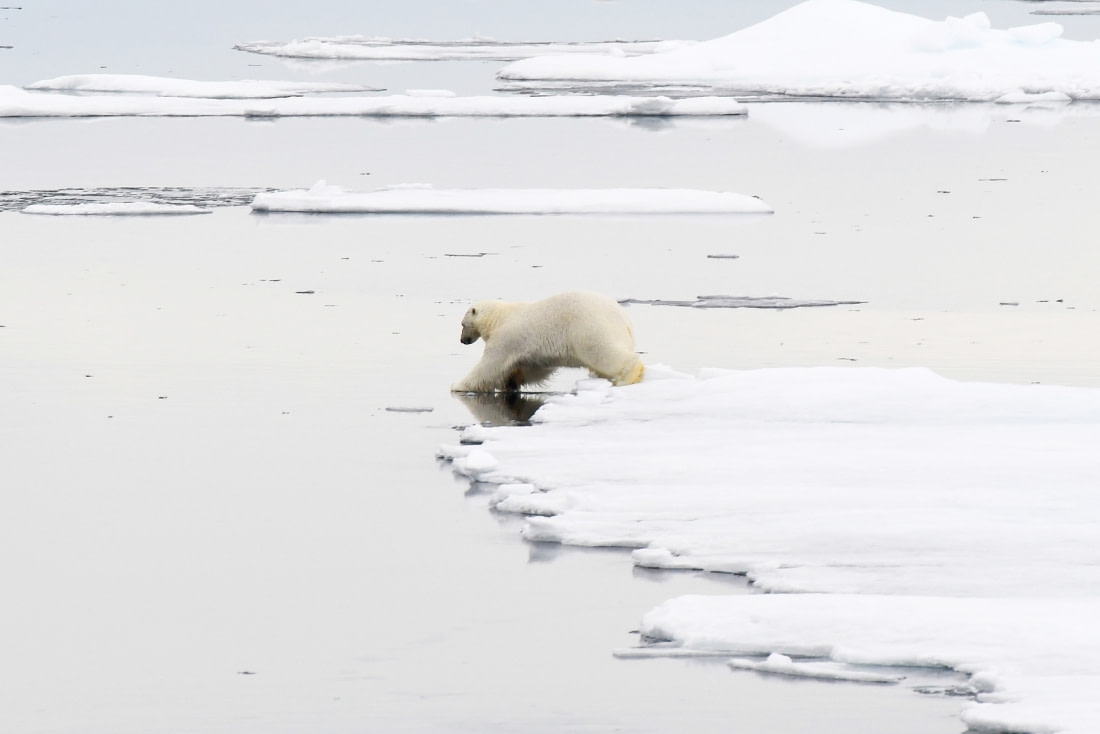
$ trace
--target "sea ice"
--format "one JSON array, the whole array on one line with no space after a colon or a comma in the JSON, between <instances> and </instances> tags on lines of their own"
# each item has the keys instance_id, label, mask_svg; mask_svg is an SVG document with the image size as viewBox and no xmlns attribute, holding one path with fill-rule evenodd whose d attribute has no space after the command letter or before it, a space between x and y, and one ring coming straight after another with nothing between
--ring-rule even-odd
<instances>
[{"instance_id":1,"label":"sea ice","mask_svg":"<svg viewBox=\"0 0 1100 734\"><path fill-rule=\"evenodd\" d=\"M505 42L487 38L476 38L453 41L439 41L357 36L339 36L335 37L312 37L288 42L266 41L245 42L234 46L237 50L290 58L315 59L426 61L455 60L512 60L545 55L557 55L575 53L604 53L619 56L632 56L681 48L691 45L692 41L659 41L540 42L536 41Z\"/></svg>"},{"instance_id":2,"label":"sea ice","mask_svg":"<svg viewBox=\"0 0 1100 734\"><path fill-rule=\"evenodd\" d=\"M168 204L152 202L136 201L138 202L115 202L68 204L32 204L22 209L22 213L45 215L103 215L108 216L143 215L193 215L210 213L211 210L188 204Z\"/></svg>"},{"instance_id":3,"label":"sea ice","mask_svg":"<svg viewBox=\"0 0 1100 734\"><path fill-rule=\"evenodd\" d=\"M459 97L398 95L376 96L350 95L335 97L294 96L265 99L157 96L147 93L135 94L146 88L143 82L116 81L116 86L125 88L127 92L81 94L61 93L0 85L0 117L207 116L281 117L298 116L443 117L606 117L725 116L746 114L745 107L732 98L702 97L675 100L665 97L597 96L475 96ZM216 89L206 88L203 93L214 93Z\"/></svg>"},{"instance_id":4,"label":"sea ice","mask_svg":"<svg viewBox=\"0 0 1100 734\"><path fill-rule=\"evenodd\" d=\"M503 68L498 75L505 80L536 80L569 88L588 82L662 86L672 83L717 89L729 94L919 101L933 100L1008 101L1018 94L1060 93L1071 99L1100 99L1100 44L1061 39L1062 26L1050 22L1005 30L993 29L985 13L936 21L851 0L809 0L756 25L713 40L670 51L632 58L589 55L547 56L521 60Z\"/></svg>"},{"instance_id":5,"label":"sea ice","mask_svg":"<svg viewBox=\"0 0 1100 734\"><path fill-rule=\"evenodd\" d=\"M967 674L977 699L962 714L975 730L1096 732L1100 727L1100 591L1100 389L955 382L922 369L800 368L741 371L705 370L692 377L652 364L642 384L616 388L601 380L582 380L574 394L549 398L527 427L468 427L461 439L480 444L441 447L458 471L479 482L529 485L495 504L498 511L530 512L522 534L529 539L579 545L630 547L638 566L744 573L757 588L782 594L695 597L670 600L643 619L642 639L678 645L686 650L809 657L833 673L860 672L834 664L945 667Z\"/></svg>"},{"instance_id":6,"label":"sea ice","mask_svg":"<svg viewBox=\"0 0 1100 734\"><path fill-rule=\"evenodd\" d=\"M348 192L320 181L308 190L294 190L258 194L252 204L253 211L262 212L349 213L521 214L700 214L769 213L773 210L758 198L736 193L681 189L437 189L422 185L389 187L367 192Z\"/></svg>"},{"instance_id":7,"label":"sea ice","mask_svg":"<svg viewBox=\"0 0 1100 734\"><path fill-rule=\"evenodd\" d=\"M31 90L139 94L173 97L218 99L257 99L295 97L307 94L334 93L354 93L380 90L375 87L344 83L265 81L253 80L231 81L203 81L139 75L105 74L87 74L63 76L33 83L24 88Z\"/></svg>"}]
</instances>

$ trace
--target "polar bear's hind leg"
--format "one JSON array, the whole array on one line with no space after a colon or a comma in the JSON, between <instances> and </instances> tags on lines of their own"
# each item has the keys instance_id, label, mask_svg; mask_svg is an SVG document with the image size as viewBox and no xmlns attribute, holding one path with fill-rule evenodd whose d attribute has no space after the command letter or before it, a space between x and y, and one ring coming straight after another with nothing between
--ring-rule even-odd
<instances>
[{"instance_id":1,"label":"polar bear's hind leg","mask_svg":"<svg viewBox=\"0 0 1100 734\"><path fill-rule=\"evenodd\" d=\"M639 358L635 358L634 363L627 367L619 377L612 382L617 386L635 384L643 380L645 373L645 366Z\"/></svg>"}]
</instances>

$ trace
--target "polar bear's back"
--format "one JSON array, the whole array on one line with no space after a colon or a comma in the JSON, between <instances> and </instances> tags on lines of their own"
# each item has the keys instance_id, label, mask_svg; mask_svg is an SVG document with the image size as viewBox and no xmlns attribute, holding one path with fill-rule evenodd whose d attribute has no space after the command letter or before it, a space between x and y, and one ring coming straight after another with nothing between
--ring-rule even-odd
<instances>
[{"instance_id":1,"label":"polar bear's back","mask_svg":"<svg viewBox=\"0 0 1100 734\"><path fill-rule=\"evenodd\" d=\"M617 337L616 346L634 350L634 338L632 324L624 309L617 301L603 294L585 291L572 291L555 295L528 305L527 324L536 323L550 327L568 337L574 347L585 342L592 342L593 346L606 343L610 335Z\"/></svg>"}]
</instances>

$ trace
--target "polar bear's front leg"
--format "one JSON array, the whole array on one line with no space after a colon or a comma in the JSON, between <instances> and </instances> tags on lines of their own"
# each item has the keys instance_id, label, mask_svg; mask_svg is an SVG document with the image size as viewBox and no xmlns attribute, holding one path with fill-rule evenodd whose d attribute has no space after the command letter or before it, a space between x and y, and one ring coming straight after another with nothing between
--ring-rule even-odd
<instances>
[{"instance_id":1,"label":"polar bear's front leg","mask_svg":"<svg viewBox=\"0 0 1100 734\"><path fill-rule=\"evenodd\" d=\"M450 387L453 392L484 393L505 390L508 386L509 378L516 369L513 360L506 356L499 354L499 349L492 349L488 344L480 361L466 377Z\"/></svg>"}]
</instances>

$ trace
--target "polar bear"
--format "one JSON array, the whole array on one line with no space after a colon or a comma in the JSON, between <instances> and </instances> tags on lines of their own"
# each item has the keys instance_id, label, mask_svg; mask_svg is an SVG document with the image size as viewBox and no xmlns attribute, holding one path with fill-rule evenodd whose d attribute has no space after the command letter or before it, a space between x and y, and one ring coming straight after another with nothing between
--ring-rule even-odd
<instances>
[{"instance_id":1,"label":"polar bear","mask_svg":"<svg viewBox=\"0 0 1100 734\"><path fill-rule=\"evenodd\" d=\"M465 378L451 387L454 392L515 392L526 386L545 382L558 367L586 368L594 375L608 379L615 385L633 384L642 380L645 368L635 351L632 325L623 308L613 299L596 293L576 291L557 295L535 302L482 301L474 304L462 318L461 343L470 345L480 337L486 342L482 359Z\"/></svg>"}]
</instances>

